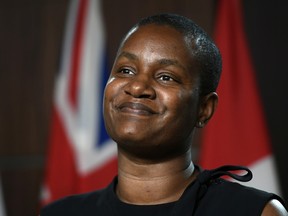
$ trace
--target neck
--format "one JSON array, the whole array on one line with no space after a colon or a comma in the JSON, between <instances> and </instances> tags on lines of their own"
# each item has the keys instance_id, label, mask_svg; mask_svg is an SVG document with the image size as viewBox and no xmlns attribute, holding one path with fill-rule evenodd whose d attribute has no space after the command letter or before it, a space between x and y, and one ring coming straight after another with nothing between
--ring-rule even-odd
<instances>
[{"instance_id":1,"label":"neck","mask_svg":"<svg viewBox=\"0 0 288 216\"><path fill-rule=\"evenodd\" d=\"M116 190L117 195L123 202L135 204L158 204L172 202L178 200L188 185L195 179L194 170L194 165L191 159L191 151L186 152L186 153L168 161L155 162L131 159L126 155L119 152L118 159L118 184Z\"/></svg>"}]
</instances>

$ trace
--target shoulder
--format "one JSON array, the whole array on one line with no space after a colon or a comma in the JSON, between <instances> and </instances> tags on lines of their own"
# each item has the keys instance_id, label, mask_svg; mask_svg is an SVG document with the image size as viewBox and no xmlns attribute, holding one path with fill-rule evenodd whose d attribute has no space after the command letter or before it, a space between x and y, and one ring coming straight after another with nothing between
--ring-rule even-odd
<instances>
[{"instance_id":1,"label":"shoulder","mask_svg":"<svg viewBox=\"0 0 288 216\"><path fill-rule=\"evenodd\" d=\"M85 211L89 211L89 208L97 208L97 206L101 206L100 202L103 202L103 196L104 190L100 190L92 192L78 195L74 195L63 198L56 201L50 204L49 204L42 209L40 213L41 216L48 216L69 215L71 216L76 215L82 215L84 210Z\"/></svg>"},{"instance_id":2,"label":"shoulder","mask_svg":"<svg viewBox=\"0 0 288 216\"><path fill-rule=\"evenodd\" d=\"M269 201L265 206L261 216L288 216L288 215L287 211L283 205L279 200L273 199Z\"/></svg>"},{"instance_id":3,"label":"shoulder","mask_svg":"<svg viewBox=\"0 0 288 216\"><path fill-rule=\"evenodd\" d=\"M213 181L209 187L209 188L208 192L215 193L224 198L231 199L235 201L244 202L250 202L254 203L261 202L267 202L275 197L276 197L276 195L252 187L248 187L238 183L234 182L227 181L222 179L217 179Z\"/></svg>"},{"instance_id":4,"label":"shoulder","mask_svg":"<svg viewBox=\"0 0 288 216\"><path fill-rule=\"evenodd\" d=\"M274 194L270 193L250 187L244 186L238 183L226 181L222 179L217 179L210 184L204 197L203 198L203 207L211 204L211 210L220 214L224 212L228 215L261 215L262 212L266 212L273 210L273 209L270 205L271 200L282 200ZM270 214L265 214L262 216L266 216ZM276 213L275 216L278 216ZM281 213L279 216L282 216Z\"/></svg>"}]
</instances>

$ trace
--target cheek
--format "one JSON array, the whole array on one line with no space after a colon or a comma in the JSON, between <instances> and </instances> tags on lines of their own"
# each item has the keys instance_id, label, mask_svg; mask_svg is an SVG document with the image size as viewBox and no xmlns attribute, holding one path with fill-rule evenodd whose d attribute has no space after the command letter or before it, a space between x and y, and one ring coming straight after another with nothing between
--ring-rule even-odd
<instances>
[{"instance_id":1,"label":"cheek","mask_svg":"<svg viewBox=\"0 0 288 216\"><path fill-rule=\"evenodd\" d=\"M119 92L119 89L117 83L114 82L116 81L109 81L106 85L104 92L103 105L104 114L104 118L105 122L108 122L111 117L111 110L113 106L113 102L115 99L117 95L117 92Z\"/></svg>"},{"instance_id":2,"label":"cheek","mask_svg":"<svg viewBox=\"0 0 288 216\"><path fill-rule=\"evenodd\" d=\"M110 102L114 100L112 99L115 98L120 91L122 85L117 80L117 79L113 78L113 77L109 79L106 85L104 92L104 103L105 105Z\"/></svg>"},{"instance_id":3,"label":"cheek","mask_svg":"<svg viewBox=\"0 0 288 216\"><path fill-rule=\"evenodd\" d=\"M105 125L108 133L113 130L117 117L117 112L116 114L114 107L116 103L117 105L117 100L122 97L123 93L123 87L125 84L122 79L112 78L110 78L106 85L104 93L103 106L103 113Z\"/></svg>"},{"instance_id":4,"label":"cheek","mask_svg":"<svg viewBox=\"0 0 288 216\"><path fill-rule=\"evenodd\" d=\"M162 101L164 106L170 111L168 112L177 112L179 116L179 112L181 111L184 111L186 107L187 107L191 104L191 100L189 95L180 91L175 91L177 92L169 92L161 95L161 101Z\"/></svg>"},{"instance_id":5,"label":"cheek","mask_svg":"<svg viewBox=\"0 0 288 216\"><path fill-rule=\"evenodd\" d=\"M107 84L105 89L103 103L103 114L105 127L107 132L110 136L114 133L113 124L113 103L113 98L115 98L115 92L113 86L112 86L109 84Z\"/></svg>"},{"instance_id":6,"label":"cheek","mask_svg":"<svg viewBox=\"0 0 288 216\"><path fill-rule=\"evenodd\" d=\"M191 124L193 126L197 117L197 111L198 97L197 97L191 92L182 92L180 91L175 94L165 95L165 97L163 97L164 104L167 109L167 113L166 117L174 120L174 123L179 124L183 124L187 126Z\"/></svg>"}]
</instances>

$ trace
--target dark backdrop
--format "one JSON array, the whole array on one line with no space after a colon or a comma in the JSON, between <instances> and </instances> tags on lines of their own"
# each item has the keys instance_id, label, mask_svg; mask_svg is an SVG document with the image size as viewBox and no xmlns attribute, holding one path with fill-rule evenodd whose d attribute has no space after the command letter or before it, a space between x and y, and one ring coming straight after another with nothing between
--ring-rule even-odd
<instances>
[{"instance_id":1,"label":"dark backdrop","mask_svg":"<svg viewBox=\"0 0 288 216\"><path fill-rule=\"evenodd\" d=\"M57 72L64 24L68 0L0 0L0 7L0 146L0 168L2 179L4 195L8 216L24 215L30 216L37 214L40 185L42 180L49 127L50 114L55 74ZM288 133L286 123L288 119L288 105L285 87L288 81L287 56L288 45L286 41L288 37L288 13L285 11L288 5L288 1L247 0L243 2L247 34L264 108L266 115L274 152L284 197L288 199L288 187L286 183L288 179L288 160L287 153ZM160 12L170 12L179 13L193 19L211 35L213 30L216 1L212 0L138 0L103 0L103 7L107 33L107 43L109 58L111 65L119 42L125 32L141 17Z\"/></svg>"}]
</instances>

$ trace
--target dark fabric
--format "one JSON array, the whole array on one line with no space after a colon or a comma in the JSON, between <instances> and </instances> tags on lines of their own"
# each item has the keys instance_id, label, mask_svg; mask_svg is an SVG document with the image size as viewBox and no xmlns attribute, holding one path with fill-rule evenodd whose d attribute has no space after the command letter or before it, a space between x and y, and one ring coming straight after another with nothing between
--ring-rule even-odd
<instances>
[{"instance_id":1,"label":"dark fabric","mask_svg":"<svg viewBox=\"0 0 288 216\"><path fill-rule=\"evenodd\" d=\"M249 181L253 175L247 168L231 166L225 166L214 170L207 170L201 171L196 180L188 186L179 200L171 203L156 205L133 205L124 203L119 200L115 193L115 187L117 184L117 178L106 188L102 190L84 194L72 196L62 199L51 204L42 209L41 216L63 216L67 215L72 216L86 216L90 215L99 216L114 216L119 215L128 216L133 215L142 216L146 215L153 216L165 216L169 215L174 216L209 216L213 215L230 216L244 216L256 216L261 215L263 209L267 202L272 199L277 199L283 203L283 201L276 195L252 188L243 186L237 183L234 183L218 178L223 175L228 175L240 181ZM239 176L228 171L244 169L248 172L243 176Z\"/></svg>"}]
</instances>

